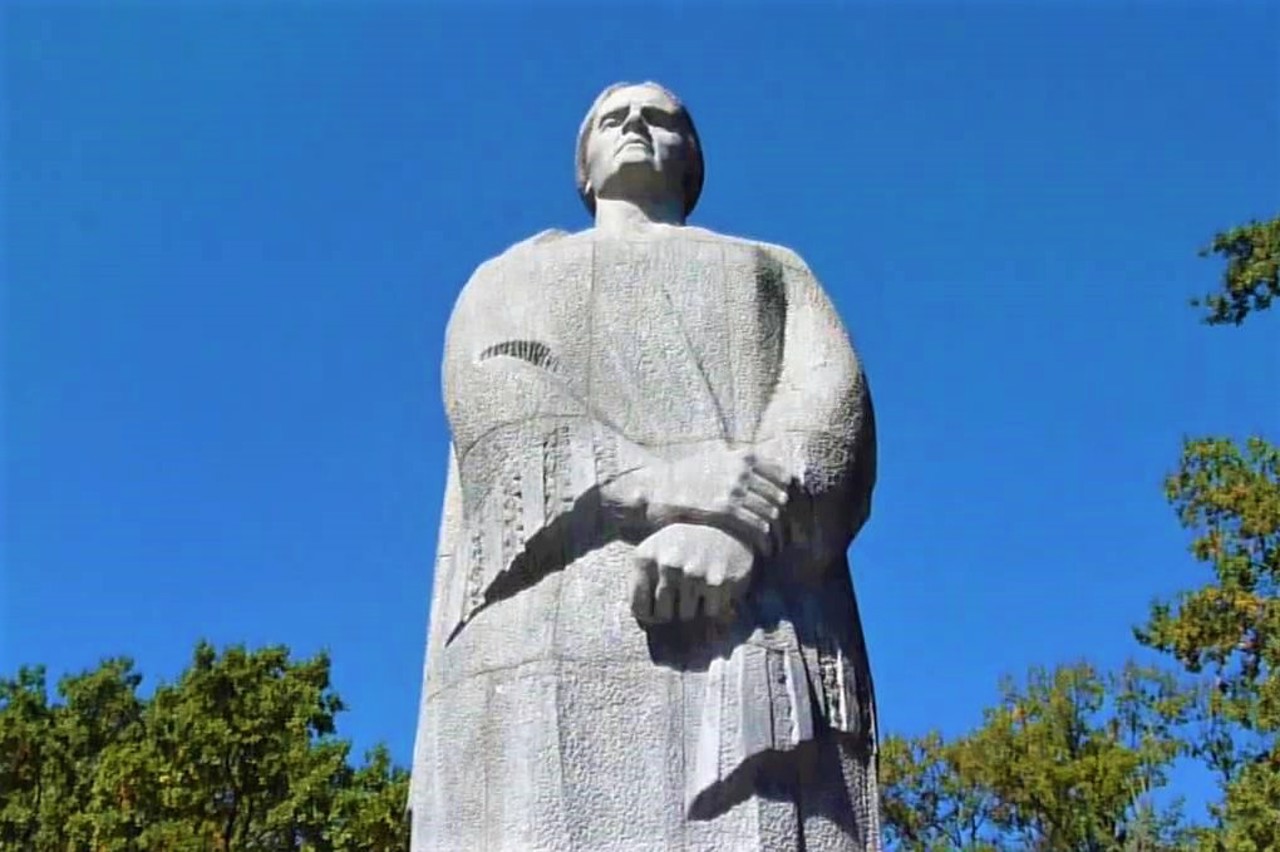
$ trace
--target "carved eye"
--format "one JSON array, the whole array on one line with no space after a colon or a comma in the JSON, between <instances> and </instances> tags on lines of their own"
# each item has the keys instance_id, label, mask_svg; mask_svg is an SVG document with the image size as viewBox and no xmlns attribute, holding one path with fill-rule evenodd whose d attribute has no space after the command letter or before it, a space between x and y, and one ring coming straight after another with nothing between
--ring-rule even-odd
<instances>
[{"instance_id":1,"label":"carved eye","mask_svg":"<svg viewBox=\"0 0 1280 852\"><path fill-rule=\"evenodd\" d=\"M670 130L674 128L676 124L675 116L666 112L661 110L654 109L652 110L646 110L643 115L647 123L655 127Z\"/></svg>"}]
</instances>

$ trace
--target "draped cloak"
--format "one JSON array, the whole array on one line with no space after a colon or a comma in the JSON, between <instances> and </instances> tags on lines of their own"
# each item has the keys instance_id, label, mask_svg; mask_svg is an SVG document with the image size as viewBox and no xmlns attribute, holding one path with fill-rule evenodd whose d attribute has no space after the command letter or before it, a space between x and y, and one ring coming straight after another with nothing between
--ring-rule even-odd
<instances>
[{"instance_id":1,"label":"draped cloak","mask_svg":"<svg viewBox=\"0 0 1280 852\"><path fill-rule=\"evenodd\" d=\"M874 418L863 372L835 310L815 277L791 250L680 226L632 240L586 233L546 232L481 265L459 296L446 335L443 380L452 443L437 558L410 799L414 850L880 850L874 701L869 667L845 549L868 515L875 474ZM779 464L794 480L779 549L755 564L750 594L730 623L691 622L643 628L630 613L631 542L601 509L600 486L647 465L748 445Z\"/></svg>"}]
</instances>

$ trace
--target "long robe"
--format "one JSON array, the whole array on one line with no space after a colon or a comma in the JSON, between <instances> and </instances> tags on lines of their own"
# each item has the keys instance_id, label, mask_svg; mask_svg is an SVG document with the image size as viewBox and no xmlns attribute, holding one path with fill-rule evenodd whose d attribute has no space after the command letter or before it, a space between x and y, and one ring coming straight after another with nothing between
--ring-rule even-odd
<instances>
[{"instance_id":1,"label":"long robe","mask_svg":"<svg viewBox=\"0 0 1280 852\"><path fill-rule=\"evenodd\" d=\"M847 546L867 518L875 475L874 422L867 385L847 334L819 283L799 258L787 249L680 226L632 240L549 231L480 266L460 295L449 323L444 356L444 392L452 442L434 585L410 802L414 852L445 850L880 850L874 701L868 661L846 558ZM601 486L648 465L746 445L777 462L795 479L779 552L756 563L749 597L728 625L699 621L643 628L630 613L631 542L601 509Z\"/></svg>"}]
</instances>

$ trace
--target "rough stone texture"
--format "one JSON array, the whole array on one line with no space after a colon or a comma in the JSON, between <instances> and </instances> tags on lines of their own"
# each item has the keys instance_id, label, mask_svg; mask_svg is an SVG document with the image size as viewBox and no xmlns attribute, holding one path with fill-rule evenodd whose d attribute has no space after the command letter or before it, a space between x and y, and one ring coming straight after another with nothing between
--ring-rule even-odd
<instances>
[{"instance_id":1,"label":"rough stone texture","mask_svg":"<svg viewBox=\"0 0 1280 852\"><path fill-rule=\"evenodd\" d=\"M444 393L452 436L410 802L414 850L875 850L880 848L875 761L876 721L869 667L845 552L867 516L875 473L874 424L866 382L844 329L819 283L794 252L689 226L656 224L633 231L546 232L481 265L460 295L446 335ZM645 557L652 577L670 578L682 596L701 588L705 611L659 614L659 604L638 605ZM722 506L689 506L726 471L739 471ZM757 541L731 522L746 504L768 519L768 537ZM745 553L750 575L731 596L721 567ZM780 475L787 495L777 499L764 479ZM726 615L706 615L722 601Z\"/></svg>"}]
</instances>

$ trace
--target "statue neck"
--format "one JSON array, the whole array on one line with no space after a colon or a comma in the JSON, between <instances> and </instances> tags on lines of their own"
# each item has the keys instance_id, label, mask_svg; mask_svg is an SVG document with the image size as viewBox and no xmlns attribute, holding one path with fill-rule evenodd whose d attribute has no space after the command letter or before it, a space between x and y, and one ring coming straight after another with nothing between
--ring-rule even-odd
<instances>
[{"instance_id":1,"label":"statue neck","mask_svg":"<svg viewBox=\"0 0 1280 852\"><path fill-rule=\"evenodd\" d=\"M655 224L680 226L684 224L683 200L677 199L664 200L596 198L595 226L598 231L616 234L641 231Z\"/></svg>"}]
</instances>

